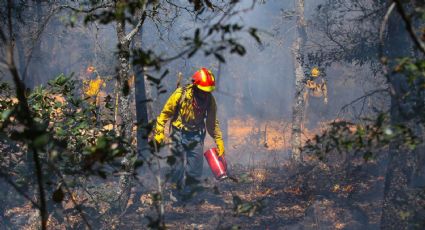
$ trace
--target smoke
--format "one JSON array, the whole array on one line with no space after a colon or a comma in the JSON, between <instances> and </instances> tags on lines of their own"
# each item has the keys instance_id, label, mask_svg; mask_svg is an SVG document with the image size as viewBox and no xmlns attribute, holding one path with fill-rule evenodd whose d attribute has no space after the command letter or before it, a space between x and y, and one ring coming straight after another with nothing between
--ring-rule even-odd
<instances>
[{"instance_id":1,"label":"smoke","mask_svg":"<svg viewBox=\"0 0 425 230\"><path fill-rule=\"evenodd\" d=\"M216 75L218 83L215 95L218 105L219 117L226 135L230 121L240 118L252 118L260 123L270 121L291 122L292 106L294 95L294 78L292 44L297 33L294 11L294 1L283 1L272 0L258 2L252 10L250 1L243 2L237 9L249 9L227 21L229 23L238 23L246 29L253 27L258 29L262 44L257 43L253 37L243 32L237 34L238 41L245 46L247 53L243 56L222 52L226 62L221 64L213 55L205 56L201 50L191 58L184 56L164 66L161 71L167 69L171 72L162 83L168 92L158 97L154 88L152 96L155 100L153 104L155 114L157 115L168 97L175 88L179 71L183 74L183 83L189 83L191 75L201 66L211 68ZM29 60L27 70L24 71L25 61L19 61L21 72L26 74L27 87L33 88L62 73L72 75L79 79L93 78L86 71L87 66L94 66L101 77L107 79L108 91L112 92L116 71L117 40L114 24L104 25L97 23L83 24L81 15L78 17L67 10L52 16L49 20L41 16L49 13L49 5L37 5L33 3L36 10L27 13L27 17L33 16L40 21L36 22L36 29L31 29L32 24L26 23L18 32L17 52L19 59ZM329 103L324 105L322 98L310 97L307 109L306 124L309 129L317 128L321 122L331 120L342 114L349 118L354 115L347 115L346 111L339 111L342 107L371 89L376 88L376 84L370 84L371 80L359 81L360 76L372 76L371 69L357 67L353 64L334 64L326 68L326 80L328 85ZM140 34L135 38L136 42L140 42L144 50L153 49L156 53L172 56L180 52L184 47L184 37L192 37L195 29L204 27L204 21L195 18L181 11L173 21L154 21L147 19ZM305 3L305 16L308 26L315 26L319 5L325 1L315 1ZM310 28L309 40L320 42L325 39L314 28ZM355 103L352 108L357 111L362 110L361 105ZM212 21L220 15L215 12L210 15ZM305 52L315 51L313 47L307 47ZM153 71L148 72L156 77L160 74ZM36 32L42 29L38 37ZM258 129L265 130L264 125ZM380 80L375 83L381 84Z\"/></svg>"},{"instance_id":2,"label":"smoke","mask_svg":"<svg viewBox=\"0 0 425 230\"><path fill-rule=\"evenodd\" d=\"M249 33L238 33L238 39L248 52L243 56L222 52L226 63L220 63L213 55L207 56L201 51L191 58L184 56L163 66L159 73L153 70L147 70L150 75L158 76L167 68L170 72L162 83L167 90L165 94L158 95L156 89L152 89L154 113L158 115L168 97L175 90L178 72L183 73L183 84L190 82L190 78L197 69L203 66L212 69L217 79L217 89L214 93L218 106L218 116L225 136L226 153L230 163L250 164L268 159L267 164L288 157L289 152L292 105L295 94L294 60L292 50L294 39L297 35L296 22L294 14L294 1L269 0L257 4L254 8L232 18L229 22L241 24L246 29L253 27L258 29L261 41L259 45ZM26 24L17 31L17 47L20 73L26 77L25 83L31 88L44 83L62 73L73 76L81 80L95 77L86 72L87 66L94 66L101 77L107 79L107 89L110 94L113 90L117 64L117 39L114 25L104 25L96 23L84 25L81 18L74 21L72 13L64 11L47 20L41 16L38 21ZM323 99L310 96L305 117L305 137L311 137L320 130L325 123L337 119L353 120L378 107L386 107L388 102L384 97L374 97L354 103L342 110L340 109L366 93L383 85L384 79L374 75L374 70L366 65L359 67L355 62L333 63L324 69L328 92L329 101L326 105ZM171 56L179 53L184 46L183 38L193 36L194 29L204 27L202 22L182 13L174 21L165 23L147 19L140 35L135 36L136 41L140 41L144 50L153 49L156 53ZM312 26L317 18L318 6L326 1L306 1L305 16L308 26ZM325 38L314 28L309 28L309 44L306 48L305 53L315 52L314 44L326 44ZM48 14L49 7L43 4L38 12L29 12L27 16ZM213 139L208 138L205 144L205 149L214 147ZM35 22L36 28L43 28L43 32L36 36L37 29L31 28ZM250 4L246 1L239 8L249 8ZM206 165L203 171L208 174L209 170ZM0 76L7 77L4 73L0 72ZM304 69L307 74L310 69Z\"/></svg>"}]
</instances>

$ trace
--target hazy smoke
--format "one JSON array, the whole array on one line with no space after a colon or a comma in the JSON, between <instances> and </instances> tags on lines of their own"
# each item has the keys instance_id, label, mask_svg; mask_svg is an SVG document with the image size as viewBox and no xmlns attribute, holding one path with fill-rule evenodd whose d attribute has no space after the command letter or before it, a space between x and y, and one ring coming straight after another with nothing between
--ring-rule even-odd
<instances>
[{"instance_id":1,"label":"hazy smoke","mask_svg":"<svg viewBox=\"0 0 425 230\"><path fill-rule=\"evenodd\" d=\"M221 64L212 56L205 57L202 51L190 59L183 57L163 67L162 71L169 69L170 73L163 82L168 90L166 94L160 96L154 105L155 113L159 112L168 97L175 88L177 81L177 72L183 72L184 82L189 82L190 77L197 68L204 66L212 68L218 78L218 90L214 93L219 104L219 116L225 131L227 122L235 118L250 117L258 121L275 121L290 122L292 110L291 104L294 96L294 78L292 48L293 40L296 35L295 19L293 13L295 1L283 1L272 0L259 4L252 10L233 18L230 22L242 24L245 28L254 27L259 28L262 45L258 44L248 33L239 33L239 39L248 51L244 57L223 53L227 63ZM34 36L34 30L29 30L30 23L18 31L21 47L25 52L33 51L27 72L27 84L30 88L43 83L61 73L73 74L80 79L94 77L86 73L86 68L91 65L95 66L100 76L108 79L108 90L112 90L116 73L116 62L117 42L114 25L100 25L96 23L84 25L81 17L70 27L73 15L68 12L62 12L49 20L36 43L29 42ZM341 107L375 86L355 79L360 75L366 76L371 75L370 69L355 67L349 64L335 64L326 70L329 94L329 102L326 106L321 98L311 98L307 110L306 123L308 128L315 128L320 122L334 119L339 113ZM194 28L202 27L202 21L193 21L193 18L183 14L170 25L147 20L141 36L136 37L145 49L153 49L158 53L165 53L170 56L179 52L183 46L183 36L193 36ZM319 4L324 1L307 1L305 7L305 13L308 25L314 18ZM43 5L38 13L42 15L47 13L47 6ZM355 105L357 109L361 109L361 105ZM248 7L247 3L240 7ZM25 62L21 62L21 70ZM159 73L150 72L155 76ZM315 36L308 39L314 40ZM28 54L22 55L28 58Z\"/></svg>"}]
</instances>

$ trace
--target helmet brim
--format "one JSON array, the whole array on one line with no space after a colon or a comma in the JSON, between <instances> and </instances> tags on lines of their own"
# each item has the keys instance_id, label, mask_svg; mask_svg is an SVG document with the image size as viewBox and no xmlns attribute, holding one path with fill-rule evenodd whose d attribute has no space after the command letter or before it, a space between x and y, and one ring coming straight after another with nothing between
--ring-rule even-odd
<instances>
[{"instance_id":1,"label":"helmet brim","mask_svg":"<svg viewBox=\"0 0 425 230\"><path fill-rule=\"evenodd\" d=\"M199 89L205 92L211 92L215 90L215 86L206 86L196 85Z\"/></svg>"}]
</instances>

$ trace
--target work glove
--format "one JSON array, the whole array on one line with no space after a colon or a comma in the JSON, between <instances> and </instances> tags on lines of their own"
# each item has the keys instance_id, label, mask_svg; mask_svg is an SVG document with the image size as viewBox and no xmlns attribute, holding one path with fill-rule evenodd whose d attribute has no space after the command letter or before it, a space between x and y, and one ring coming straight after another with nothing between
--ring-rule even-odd
<instances>
[{"instance_id":1,"label":"work glove","mask_svg":"<svg viewBox=\"0 0 425 230\"><path fill-rule=\"evenodd\" d=\"M162 133L155 133L152 139L152 135L148 140L148 143L152 151L159 151L159 150L162 146L163 142L165 138L165 135Z\"/></svg>"},{"instance_id":2,"label":"work glove","mask_svg":"<svg viewBox=\"0 0 425 230\"><path fill-rule=\"evenodd\" d=\"M154 138L155 141L159 144L160 144L164 141L165 137L164 133L160 132L159 133L155 133Z\"/></svg>"},{"instance_id":3,"label":"work glove","mask_svg":"<svg viewBox=\"0 0 425 230\"><path fill-rule=\"evenodd\" d=\"M225 153L224 149L224 145L222 144L217 144L217 153L218 157L224 156L224 151Z\"/></svg>"}]
</instances>

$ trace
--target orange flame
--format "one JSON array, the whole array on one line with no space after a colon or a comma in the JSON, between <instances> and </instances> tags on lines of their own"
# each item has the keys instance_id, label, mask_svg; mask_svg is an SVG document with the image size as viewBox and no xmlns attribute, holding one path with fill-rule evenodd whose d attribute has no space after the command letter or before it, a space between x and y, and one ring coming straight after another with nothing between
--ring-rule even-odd
<instances>
[{"instance_id":1,"label":"orange flame","mask_svg":"<svg viewBox=\"0 0 425 230\"><path fill-rule=\"evenodd\" d=\"M85 83L85 88L84 93L88 96L96 96L99 94L100 90L101 87L105 87L106 85L104 81L102 79L99 78L97 79L87 81L87 80L83 81L84 85Z\"/></svg>"}]
</instances>

